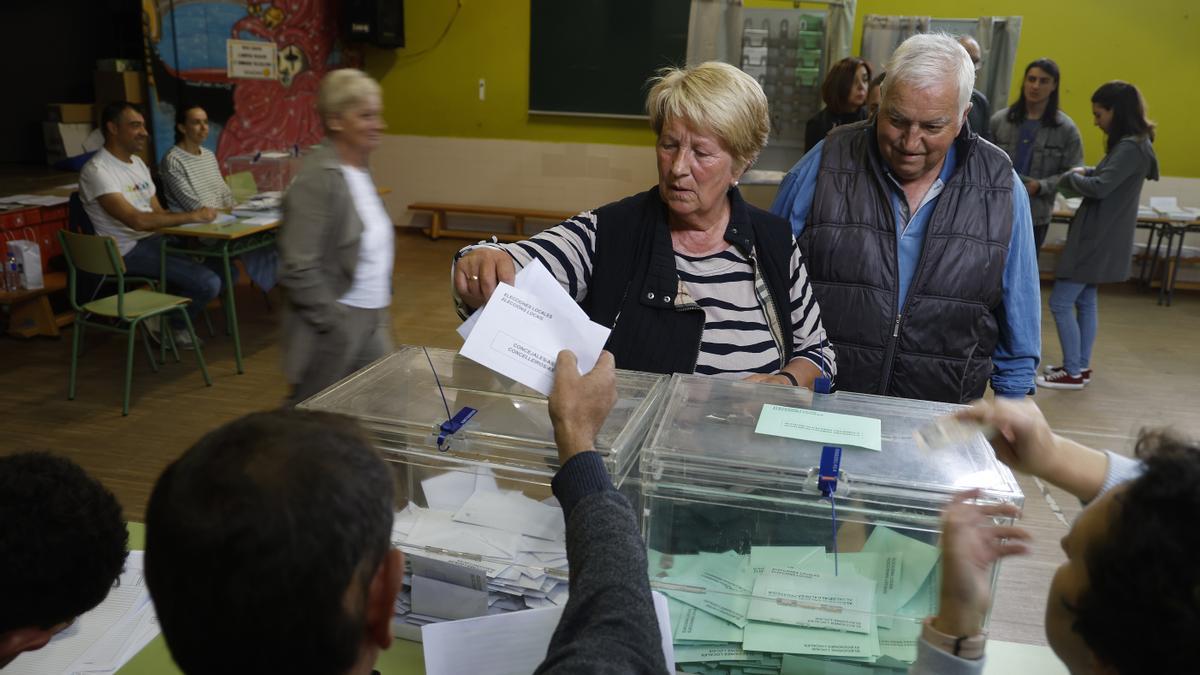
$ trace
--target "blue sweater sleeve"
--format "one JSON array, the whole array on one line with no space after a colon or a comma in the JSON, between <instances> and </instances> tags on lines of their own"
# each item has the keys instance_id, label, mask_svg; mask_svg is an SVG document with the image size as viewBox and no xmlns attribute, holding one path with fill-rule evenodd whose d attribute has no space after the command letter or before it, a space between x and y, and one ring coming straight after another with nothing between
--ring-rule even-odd
<instances>
[{"instance_id":1,"label":"blue sweater sleeve","mask_svg":"<svg viewBox=\"0 0 1200 675\"><path fill-rule=\"evenodd\" d=\"M791 224L794 237L799 237L804 227L813 201L824 141L822 140L806 153L796 165L786 174L771 208L771 212L788 220Z\"/></svg>"},{"instance_id":2,"label":"blue sweater sleeve","mask_svg":"<svg viewBox=\"0 0 1200 675\"><path fill-rule=\"evenodd\" d=\"M1012 231L1007 261L1003 276L1003 302L996 312L999 336L993 359L995 369L991 381L993 390L997 395L1007 397L1021 397L1033 392L1036 369L1040 360L1041 342L1041 315L1040 282L1033 236L1031 214L1027 191L1017 174L1013 171L1013 216Z\"/></svg>"}]
</instances>

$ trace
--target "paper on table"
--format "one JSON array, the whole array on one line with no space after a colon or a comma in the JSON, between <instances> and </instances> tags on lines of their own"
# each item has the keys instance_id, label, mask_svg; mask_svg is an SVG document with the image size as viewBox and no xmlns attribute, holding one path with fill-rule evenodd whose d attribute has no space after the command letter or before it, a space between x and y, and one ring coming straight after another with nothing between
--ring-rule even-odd
<instances>
[{"instance_id":1,"label":"paper on table","mask_svg":"<svg viewBox=\"0 0 1200 675\"><path fill-rule=\"evenodd\" d=\"M85 666L90 669L114 670L134 655L130 647L137 642L144 644L158 634L156 621L147 629L139 613L151 603L143 577L143 555L141 551L131 551L127 559L124 572L120 576L121 584L111 590L103 602L94 609L82 615L69 627L54 637L48 645L39 650L22 654L5 669L5 675L44 675L75 672L70 668L85 654L96 659L95 666Z\"/></svg>"},{"instance_id":2,"label":"paper on table","mask_svg":"<svg viewBox=\"0 0 1200 675\"><path fill-rule=\"evenodd\" d=\"M433 616L444 619L462 619L488 615L488 591L478 590L414 574L411 585L411 611L418 614Z\"/></svg>"},{"instance_id":3,"label":"paper on table","mask_svg":"<svg viewBox=\"0 0 1200 675\"><path fill-rule=\"evenodd\" d=\"M867 634L871 632L875 623L875 581L859 576L846 575L808 579L791 576L761 575L756 581L747 616L750 620Z\"/></svg>"},{"instance_id":4,"label":"paper on table","mask_svg":"<svg viewBox=\"0 0 1200 675\"><path fill-rule=\"evenodd\" d=\"M783 655L781 675L873 675L877 672L873 667L844 662L821 660L808 657L792 655Z\"/></svg>"},{"instance_id":5,"label":"paper on table","mask_svg":"<svg viewBox=\"0 0 1200 675\"><path fill-rule=\"evenodd\" d=\"M825 550L824 546L753 546L750 552L750 564L754 574L763 574L766 567L793 567L799 565L811 556L817 554L824 554Z\"/></svg>"},{"instance_id":6,"label":"paper on table","mask_svg":"<svg viewBox=\"0 0 1200 675\"><path fill-rule=\"evenodd\" d=\"M1171 196L1153 196L1149 198L1151 208L1157 211L1176 211L1179 207L1177 197Z\"/></svg>"},{"instance_id":7,"label":"paper on table","mask_svg":"<svg viewBox=\"0 0 1200 675\"><path fill-rule=\"evenodd\" d=\"M426 625L421 630L426 675L459 675L463 673L488 673L492 675L527 675L533 672L545 657L551 638L563 611L562 607L551 607ZM665 598L655 592L654 602L661 635L669 636L671 632L669 615ZM664 637L662 646L666 663L674 663L674 654L669 637Z\"/></svg>"},{"instance_id":8,"label":"paper on table","mask_svg":"<svg viewBox=\"0 0 1200 675\"><path fill-rule=\"evenodd\" d=\"M884 526L876 526L863 547L863 552L875 552L883 555L890 551L902 554L903 562L899 578L895 580L894 607L897 609L910 601L925 582L940 557L940 551L937 547L904 535ZM878 579L881 583L885 583L885 579Z\"/></svg>"},{"instance_id":9,"label":"paper on table","mask_svg":"<svg viewBox=\"0 0 1200 675\"><path fill-rule=\"evenodd\" d=\"M561 510L531 499L521 494L507 494L485 490L476 490L454 515L454 521L488 527L541 539L560 541L565 540L565 525Z\"/></svg>"},{"instance_id":10,"label":"paper on table","mask_svg":"<svg viewBox=\"0 0 1200 675\"><path fill-rule=\"evenodd\" d=\"M553 369L559 351L569 349L577 355L579 371L584 374L593 368L611 330L591 321L579 319L581 310L556 282L539 295L501 283L489 301L477 314L481 314L459 352L484 366L518 381L548 396L553 383Z\"/></svg>"},{"instance_id":11,"label":"paper on table","mask_svg":"<svg viewBox=\"0 0 1200 675\"><path fill-rule=\"evenodd\" d=\"M877 629L872 627L872 631L866 634L789 626L751 621L747 623L742 647L747 651L756 651L827 656L846 658L875 658L881 655Z\"/></svg>"},{"instance_id":12,"label":"paper on table","mask_svg":"<svg viewBox=\"0 0 1200 675\"><path fill-rule=\"evenodd\" d=\"M241 221L241 224L253 226L268 225L278 222L280 219L272 215L267 215L263 216L258 216L245 219Z\"/></svg>"},{"instance_id":13,"label":"paper on table","mask_svg":"<svg viewBox=\"0 0 1200 675\"><path fill-rule=\"evenodd\" d=\"M756 433L836 445L847 445L881 451L881 423L879 419L825 412L768 404L764 404L755 431Z\"/></svg>"},{"instance_id":14,"label":"paper on table","mask_svg":"<svg viewBox=\"0 0 1200 675\"><path fill-rule=\"evenodd\" d=\"M55 206L67 203L70 198L61 196L49 195L19 195L9 199L10 202L15 202L23 205L38 206Z\"/></svg>"}]
</instances>

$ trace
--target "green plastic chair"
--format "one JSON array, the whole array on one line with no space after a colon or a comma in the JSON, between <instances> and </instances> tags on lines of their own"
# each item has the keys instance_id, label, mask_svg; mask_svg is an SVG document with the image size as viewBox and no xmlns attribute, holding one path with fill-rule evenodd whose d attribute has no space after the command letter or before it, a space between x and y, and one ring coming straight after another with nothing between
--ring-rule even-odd
<instances>
[{"instance_id":1,"label":"green plastic chair","mask_svg":"<svg viewBox=\"0 0 1200 675\"><path fill-rule=\"evenodd\" d=\"M58 234L69 270L69 298L76 315L73 332L68 399L75 400L77 365L84 332L87 326L128 335L122 413L128 416L134 347L138 326L145 328L143 322L158 316L162 340L169 341L177 362L179 358L165 320L168 312L177 311L181 315L195 347L196 358L207 386L212 385L199 343L185 308L191 302L188 298L142 289L126 291L125 267L114 240L108 237L80 234L61 229ZM97 275L115 277L117 288L117 294L79 304L76 298L76 279L79 270ZM157 372L157 366L143 329L143 341L152 366ZM93 320L93 316L107 318L108 322Z\"/></svg>"},{"instance_id":2,"label":"green plastic chair","mask_svg":"<svg viewBox=\"0 0 1200 675\"><path fill-rule=\"evenodd\" d=\"M230 188L234 198L235 203L240 204L259 192L253 174L249 171L243 171L228 175L226 181Z\"/></svg>"}]
</instances>

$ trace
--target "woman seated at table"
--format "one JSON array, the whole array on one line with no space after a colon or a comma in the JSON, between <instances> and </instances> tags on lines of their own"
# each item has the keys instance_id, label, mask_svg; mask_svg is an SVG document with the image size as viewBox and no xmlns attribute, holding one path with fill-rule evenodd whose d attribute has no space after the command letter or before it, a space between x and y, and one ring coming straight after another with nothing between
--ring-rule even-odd
<instances>
[{"instance_id":1,"label":"woman seated at table","mask_svg":"<svg viewBox=\"0 0 1200 675\"><path fill-rule=\"evenodd\" d=\"M536 259L541 261L595 322L613 328L606 348L615 354L617 367L659 373L693 373L809 387L821 374L832 377L837 369L800 253L787 221L745 203L737 187L738 180L767 142L769 127L767 100L756 80L728 64L712 62L686 69L665 69L653 82L646 108L657 136L658 185L645 192L578 215L525 241L509 244L482 244L465 248L456 255L452 280L462 316L486 303L500 281L513 283L516 270Z\"/></svg>"},{"instance_id":2,"label":"woman seated at table","mask_svg":"<svg viewBox=\"0 0 1200 675\"><path fill-rule=\"evenodd\" d=\"M298 403L392 350L389 319L394 251L393 225L381 201L368 168L369 156L380 146L383 128L381 90L376 81L354 68L329 71L318 88L317 107L327 137L305 158L301 169L283 199L284 219L279 233L280 281L286 296L281 337L285 375L292 386L292 403Z\"/></svg>"},{"instance_id":3,"label":"woman seated at table","mask_svg":"<svg viewBox=\"0 0 1200 675\"><path fill-rule=\"evenodd\" d=\"M235 205L232 192L221 175L217 159L213 153L202 145L209 135L209 121L205 110L200 105L180 105L176 112L175 143L165 154L160 166L168 209L176 211L191 211L205 206L227 211ZM274 249L268 248L254 251L239 256L255 284L266 292L275 286L278 257Z\"/></svg>"}]
</instances>

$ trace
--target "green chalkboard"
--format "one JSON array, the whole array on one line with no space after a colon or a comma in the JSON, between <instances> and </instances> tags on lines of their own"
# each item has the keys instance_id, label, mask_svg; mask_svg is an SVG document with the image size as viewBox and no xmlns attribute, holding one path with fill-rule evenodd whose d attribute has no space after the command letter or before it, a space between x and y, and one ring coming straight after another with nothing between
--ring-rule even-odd
<instances>
[{"instance_id":1,"label":"green chalkboard","mask_svg":"<svg viewBox=\"0 0 1200 675\"><path fill-rule=\"evenodd\" d=\"M624 116L644 115L645 83L658 69L665 66L682 66L685 62L690 0L531 0L530 112Z\"/></svg>"}]
</instances>

